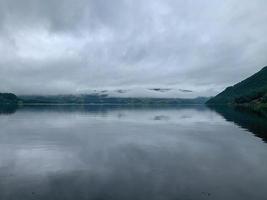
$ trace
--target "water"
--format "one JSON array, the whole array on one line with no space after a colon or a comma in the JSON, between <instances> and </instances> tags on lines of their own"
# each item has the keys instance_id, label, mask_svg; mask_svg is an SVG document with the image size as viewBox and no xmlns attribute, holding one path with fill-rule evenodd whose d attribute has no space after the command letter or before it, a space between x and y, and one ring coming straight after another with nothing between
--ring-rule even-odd
<instances>
[{"instance_id":1,"label":"water","mask_svg":"<svg viewBox=\"0 0 267 200\"><path fill-rule=\"evenodd\" d=\"M65 200L92 200L196 200L208 199L217 200L265 200L267 195L267 147L266 143L267 127L265 119L256 115L222 107L210 109L204 106L162 107L147 108L111 107L97 106L93 107L47 106L39 107L34 106L15 109L0 109L0 200L56 200L60 199Z\"/></svg>"}]
</instances>

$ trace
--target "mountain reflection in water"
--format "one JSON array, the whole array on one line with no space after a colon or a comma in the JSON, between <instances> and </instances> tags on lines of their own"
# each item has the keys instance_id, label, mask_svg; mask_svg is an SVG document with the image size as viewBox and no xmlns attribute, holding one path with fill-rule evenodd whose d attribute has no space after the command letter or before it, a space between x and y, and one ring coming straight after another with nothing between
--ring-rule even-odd
<instances>
[{"instance_id":1,"label":"mountain reflection in water","mask_svg":"<svg viewBox=\"0 0 267 200\"><path fill-rule=\"evenodd\" d=\"M267 142L267 119L266 117L255 112L250 111L247 109L243 108L237 108L226 106L216 106L212 107L209 107L224 117L227 121L232 122L233 122L237 125L247 130L252 133L256 136L260 138L265 142Z\"/></svg>"},{"instance_id":2,"label":"mountain reflection in water","mask_svg":"<svg viewBox=\"0 0 267 200\"><path fill-rule=\"evenodd\" d=\"M27 200L31 199L46 200L70 200L74 199L85 200L137 200L145 200L149 199L158 200L200 200L204 199L221 200L265 200L267 193L267 174L266 170L267 162L267 146L259 137L266 141L266 132L265 119L258 116L220 107L210 109L204 106L149 107L89 106L29 106L12 109L2 109L0 116L0 200Z\"/></svg>"}]
</instances>

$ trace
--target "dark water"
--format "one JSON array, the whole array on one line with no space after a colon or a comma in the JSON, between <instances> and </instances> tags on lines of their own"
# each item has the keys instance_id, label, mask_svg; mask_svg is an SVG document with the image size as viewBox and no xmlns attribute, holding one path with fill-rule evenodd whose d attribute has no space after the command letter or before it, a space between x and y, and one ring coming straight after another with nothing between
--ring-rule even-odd
<instances>
[{"instance_id":1,"label":"dark water","mask_svg":"<svg viewBox=\"0 0 267 200\"><path fill-rule=\"evenodd\" d=\"M200 200L204 199L219 200L267 200L267 194L267 120L258 115L221 107L215 108L209 108L202 106L138 108L116 107L71 107L67 106L55 107L44 106L44 107L5 108L0 111L0 200L86 200Z\"/></svg>"}]
</instances>

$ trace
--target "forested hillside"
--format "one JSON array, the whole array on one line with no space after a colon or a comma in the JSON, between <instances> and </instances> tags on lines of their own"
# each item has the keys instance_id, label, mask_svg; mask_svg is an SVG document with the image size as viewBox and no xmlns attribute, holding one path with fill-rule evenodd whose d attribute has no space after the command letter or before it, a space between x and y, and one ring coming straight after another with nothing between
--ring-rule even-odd
<instances>
[{"instance_id":1,"label":"forested hillside","mask_svg":"<svg viewBox=\"0 0 267 200\"><path fill-rule=\"evenodd\" d=\"M267 103L267 67L265 67L257 73L241 82L231 87L229 87L221 93L216 96L208 101L207 104L237 104L258 103Z\"/></svg>"},{"instance_id":2,"label":"forested hillside","mask_svg":"<svg viewBox=\"0 0 267 200\"><path fill-rule=\"evenodd\" d=\"M18 104L19 100L17 96L15 94L9 93L0 93L0 105L5 105Z\"/></svg>"}]
</instances>

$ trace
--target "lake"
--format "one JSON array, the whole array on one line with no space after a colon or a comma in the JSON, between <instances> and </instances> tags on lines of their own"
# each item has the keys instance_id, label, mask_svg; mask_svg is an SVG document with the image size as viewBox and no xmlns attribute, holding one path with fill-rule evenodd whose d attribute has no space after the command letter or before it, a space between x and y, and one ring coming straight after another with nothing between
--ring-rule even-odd
<instances>
[{"instance_id":1,"label":"lake","mask_svg":"<svg viewBox=\"0 0 267 200\"><path fill-rule=\"evenodd\" d=\"M200 200L204 199L219 200L265 200L267 196L267 120L258 115L224 107L210 108L202 106L150 107L87 106L28 106L20 108L10 108L0 109L0 200L7 200L92 200Z\"/></svg>"}]
</instances>

